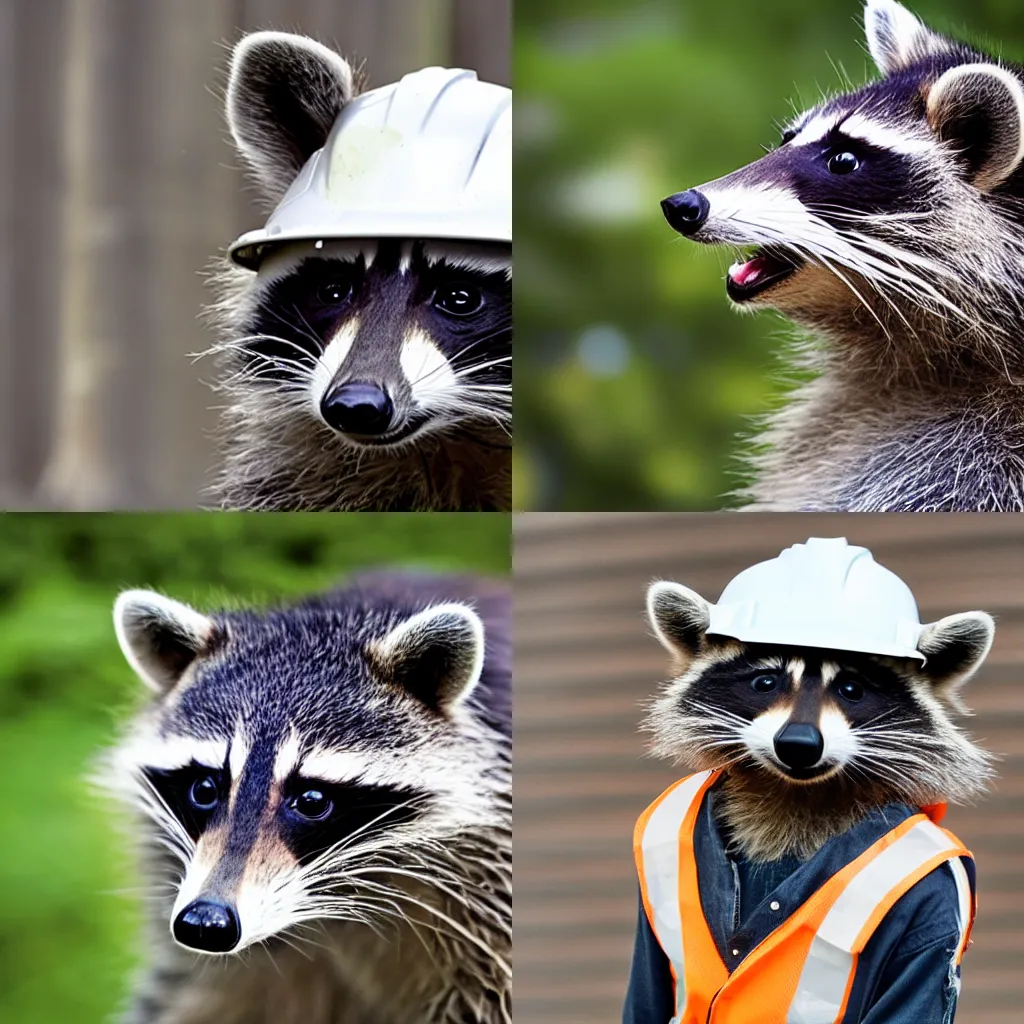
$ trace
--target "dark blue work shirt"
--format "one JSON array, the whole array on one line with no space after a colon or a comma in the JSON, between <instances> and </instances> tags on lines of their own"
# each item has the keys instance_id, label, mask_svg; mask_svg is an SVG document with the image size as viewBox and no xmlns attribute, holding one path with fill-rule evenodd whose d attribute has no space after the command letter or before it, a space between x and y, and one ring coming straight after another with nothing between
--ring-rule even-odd
<instances>
[{"instance_id":1,"label":"dark blue work shirt","mask_svg":"<svg viewBox=\"0 0 1024 1024\"><path fill-rule=\"evenodd\" d=\"M870 813L846 833L830 840L806 863L790 858L759 864L728 853L712 814L715 790L708 792L696 822L694 841L701 906L722 961L731 972L743 958L834 875L893 828L918 811L902 804L893 804ZM959 972L952 963L960 937L957 887L951 871L944 864L928 874L898 900L881 922L859 958L843 1024L952 1024L960 985ZM652 930L641 901L632 965L623 1017L624 1024L668 1024L675 1012L673 982L668 959ZM973 885L973 861L964 861Z\"/></svg>"}]
</instances>

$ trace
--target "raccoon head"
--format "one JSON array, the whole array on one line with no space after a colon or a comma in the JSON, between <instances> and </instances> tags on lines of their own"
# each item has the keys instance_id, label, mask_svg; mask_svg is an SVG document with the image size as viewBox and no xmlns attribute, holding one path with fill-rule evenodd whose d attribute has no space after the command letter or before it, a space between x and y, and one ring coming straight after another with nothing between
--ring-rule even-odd
<instances>
[{"instance_id":1,"label":"raccoon head","mask_svg":"<svg viewBox=\"0 0 1024 1024\"><path fill-rule=\"evenodd\" d=\"M227 298L212 311L223 321L229 338L212 350L223 354L228 372L222 387L271 432L282 438L300 422L317 435L320 445L381 452L400 449L430 435L472 437L482 424L505 445L511 419L511 246L496 244L391 238L361 240L292 242L265 248L256 272L234 268L222 277ZM261 32L244 37L233 52L226 102L227 121L238 152L248 165L268 206L276 205L310 157L323 146L338 115L358 91L350 66L337 54L308 38L275 32Z\"/></svg>"},{"instance_id":2,"label":"raccoon head","mask_svg":"<svg viewBox=\"0 0 1024 1024\"><path fill-rule=\"evenodd\" d=\"M999 318L999 306L1015 310L1020 286L1021 243L1015 198L1021 191L1020 165L1024 154L1024 93L1019 72L967 46L934 33L894 0L868 0L864 16L868 45L883 79L858 90L832 98L799 115L784 129L779 146L760 159L722 178L666 198L661 205L670 224L680 233L702 243L758 246L728 270L727 293L742 308L773 307L809 327L832 328L853 318L861 335L885 338L940 334L953 347L977 341L986 352L994 333L1010 327Z\"/></svg>"},{"instance_id":3,"label":"raccoon head","mask_svg":"<svg viewBox=\"0 0 1024 1024\"><path fill-rule=\"evenodd\" d=\"M236 952L258 942L273 941L309 921L337 920L376 923L389 916L426 917L438 912L431 887L442 887L467 905L476 897L461 881L447 853L461 838L499 825L497 772L492 739L471 705L484 660L484 627L472 608L459 602L411 608L317 601L260 615L241 612L207 615L151 591L127 591L115 603L115 627L123 653L154 698L111 759L111 779L118 792L150 819L146 845L155 849L175 896L167 920L177 944L208 954Z\"/></svg>"},{"instance_id":4,"label":"raccoon head","mask_svg":"<svg viewBox=\"0 0 1024 1024\"><path fill-rule=\"evenodd\" d=\"M917 805L967 800L981 791L991 774L987 758L952 721L952 713L965 711L958 692L979 666L991 646L995 624L986 612L956 613L924 627L917 645L924 661L834 650L749 643L707 633L711 617L708 602L691 590L669 581L653 584L648 595L648 615L657 637L675 658L677 677L652 704L646 725L653 735L653 752L701 769L721 768L775 785L780 782L806 791L861 792L880 805L898 799Z\"/></svg>"}]
</instances>

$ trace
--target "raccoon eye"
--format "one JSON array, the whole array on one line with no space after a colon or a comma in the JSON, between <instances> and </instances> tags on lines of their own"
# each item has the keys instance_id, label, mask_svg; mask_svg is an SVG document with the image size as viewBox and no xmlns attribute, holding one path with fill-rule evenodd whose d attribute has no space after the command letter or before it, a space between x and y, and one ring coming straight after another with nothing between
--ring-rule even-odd
<instances>
[{"instance_id":1,"label":"raccoon eye","mask_svg":"<svg viewBox=\"0 0 1024 1024\"><path fill-rule=\"evenodd\" d=\"M752 680L751 687L755 692L762 693L766 693L774 691L777 686L777 681L775 677L770 675L759 675Z\"/></svg>"},{"instance_id":2,"label":"raccoon eye","mask_svg":"<svg viewBox=\"0 0 1024 1024\"><path fill-rule=\"evenodd\" d=\"M472 315L480 310L484 304L484 300L480 290L470 285L458 284L439 288L435 293L433 303L435 307L452 316L460 317Z\"/></svg>"},{"instance_id":3,"label":"raccoon eye","mask_svg":"<svg viewBox=\"0 0 1024 1024\"><path fill-rule=\"evenodd\" d=\"M317 300L326 306L339 305L346 301L352 292L351 284L344 282L332 282L318 286L316 293Z\"/></svg>"},{"instance_id":4,"label":"raccoon eye","mask_svg":"<svg viewBox=\"0 0 1024 1024\"><path fill-rule=\"evenodd\" d=\"M309 789L291 800L289 806L300 815L310 820L321 820L329 816L334 807L332 800L321 791L316 789Z\"/></svg>"},{"instance_id":5,"label":"raccoon eye","mask_svg":"<svg viewBox=\"0 0 1024 1024\"><path fill-rule=\"evenodd\" d=\"M851 680L841 683L838 687L838 692L847 700L851 702L859 702L864 696L864 688L860 683Z\"/></svg>"},{"instance_id":6,"label":"raccoon eye","mask_svg":"<svg viewBox=\"0 0 1024 1024\"><path fill-rule=\"evenodd\" d=\"M858 159L853 153L847 152L840 152L832 155L828 161L827 166L830 173L841 175L847 174L857 170L861 164Z\"/></svg>"},{"instance_id":7,"label":"raccoon eye","mask_svg":"<svg viewBox=\"0 0 1024 1024\"><path fill-rule=\"evenodd\" d=\"M219 790L216 779L212 775L208 775L197 778L193 781L189 790L189 800L193 807L201 811L211 811L219 801Z\"/></svg>"}]
</instances>

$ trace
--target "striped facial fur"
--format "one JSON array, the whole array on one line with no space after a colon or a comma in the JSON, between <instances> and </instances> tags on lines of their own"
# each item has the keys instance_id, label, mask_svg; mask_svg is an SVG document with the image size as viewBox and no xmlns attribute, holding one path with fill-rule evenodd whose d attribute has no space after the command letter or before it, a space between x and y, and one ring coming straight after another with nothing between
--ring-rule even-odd
<instances>
[{"instance_id":1,"label":"striped facial fur","mask_svg":"<svg viewBox=\"0 0 1024 1024\"><path fill-rule=\"evenodd\" d=\"M511 245L488 242L391 237L315 239L262 245L245 270L225 259L212 275L220 296L209 312L220 339L209 351L218 361L217 389L224 397L220 435L223 463L212 492L224 507L269 510L503 511L511 506ZM239 153L255 177L262 197L272 209L327 138L334 123L361 87L342 57L304 37L266 31L243 38L233 53L226 103L227 121Z\"/></svg>"},{"instance_id":2,"label":"striped facial fur","mask_svg":"<svg viewBox=\"0 0 1024 1024\"><path fill-rule=\"evenodd\" d=\"M463 427L474 419L506 424L510 414L511 367L511 267L508 254L495 247L381 240L363 242L316 242L291 244L269 255L261 267L239 328L241 336L227 345L237 369L230 388L262 393L264 413L276 407L284 415L306 418L323 433L324 440L357 449L394 447Z\"/></svg>"},{"instance_id":3,"label":"striped facial fur","mask_svg":"<svg viewBox=\"0 0 1024 1024\"><path fill-rule=\"evenodd\" d=\"M221 488L230 506L279 508L430 507L474 507L472 494L444 494L451 481L464 487L470 482L453 473L442 483L442 461L452 461L453 447L472 449L472 459L507 461L511 423L511 255L499 247L453 243L381 240L377 241L292 243L269 255L245 291L230 302L230 337L213 349L221 354L224 373L218 385L229 401L225 414L232 443ZM504 498L493 495L493 508L505 505ZM486 468L477 480L489 480Z\"/></svg>"},{"instance_id":4,"label":"striped facial fur","mask_svg":"<svg viewBox=\"0 0 1024 1024\"><path fill-rule=\"evenodd\" d=\"M842 830L868 809L900 801L914 806L969 801L983 792L991 774L988 757L953 721L954 714L965 711L958 692L988 653L995 626L984 611L953 615L926 626L917 645L926 662L860 653L750 643L708 634L709 608L699 595L675 583L656 583L648 594L649 617L658 637L674 657L677 676L651 704L645 726L652 736L651 752L699 770L726 768L737 840L762 856L797 851L809 856L830 835ZM775 819L763 811L766 802L780 811Z\"/></svg>"},{"instance_id":5,"label":"striped facial fur","mask_svg":"<svg viewBox=\"0 0 1024 1024\"><path fill-rule=\"evenodd\" d=\"M510 726L504 592L473 581L381 576L294 606L263 613L229 612L208 616L150 591L127 591L116 601L115 625L125 657L155 696L109 759L108 784L144 817L144 850L161 891L162 946L232 959L242 950L260 949L274 964L237 960L239 992L261 991L258 971L278 972L287 991L294 949L305 959L326 956L323 970L360 979L329 997L312 1018L299 1015L301 997L286 996L296 1021L505 1021L508 1011L510 920ZM201 973L182 981L158 998L188 1006L210 977ZM399 939L407 954L398 965L394 950Z\"/></svg>"},{"instance_id":6,"label":"striped facial fur","mask_svg":"<svg viewBox=\"0 0 1024 1024\"><path fill-rule=\"evenodd\" d=\"M664 200L663 208L671 226L696 242L754 248L729 269L727 295L742 308L773 307L845 345L869 346L873 356L882 353L886 374L904 363L915 368L960 364L967 358L1004 374L1021 362L1016 341L1024 312L1024 248L1020 229L1024 191L1024 70L934 33L894 0L868 0L864 17L869 48L883 79L824 101L785 125L776 148L749 166Z\"/></svg>"}]
</instances>

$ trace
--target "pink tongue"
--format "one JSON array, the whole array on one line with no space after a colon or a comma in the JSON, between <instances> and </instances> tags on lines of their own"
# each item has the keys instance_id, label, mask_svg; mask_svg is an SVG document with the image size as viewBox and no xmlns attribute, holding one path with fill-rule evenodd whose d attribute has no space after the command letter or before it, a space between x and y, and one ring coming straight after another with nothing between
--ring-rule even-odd
<instances>
[{"instance_id":1,"label":"pink tongue","mask_svg":"<svg viewBox=\"0 0 1024 1024\"><path fill-rule=\"evenodd\" d=\"M767 261L762 257L756 257L742 264L733 265L729 272L734 283L742 287L753 284L765 271Z\"/></svg>"}]
</instances>

